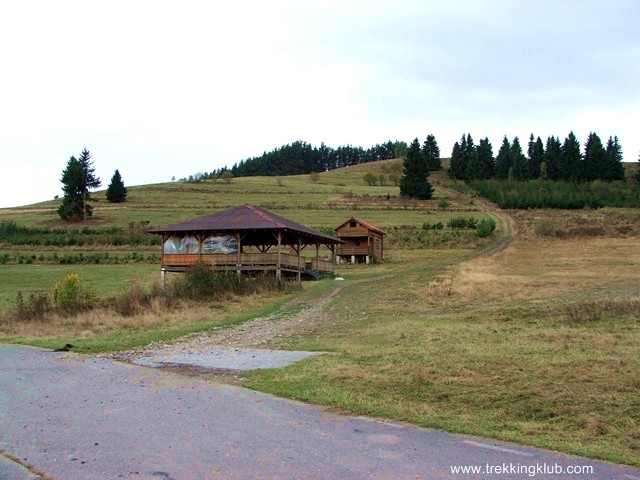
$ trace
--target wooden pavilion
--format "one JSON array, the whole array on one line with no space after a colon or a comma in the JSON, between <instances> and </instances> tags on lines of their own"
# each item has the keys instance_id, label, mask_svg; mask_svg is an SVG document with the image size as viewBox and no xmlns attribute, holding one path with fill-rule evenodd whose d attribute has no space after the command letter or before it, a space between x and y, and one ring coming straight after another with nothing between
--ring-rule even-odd
<instances>
[{"instance_id":1,"label":"wooden pavilion","mask_svg":"<svg viewBox=\"0 0 640 480\"><path fill-rule=\"evenodd\" d=\"M177 224L149 230L150 233L162 235L162 276L166 272L182 272L195 265L207 265L215 269L241 272L260 271L275 271L275 275L279 278L284 274L295 274L300 281L302 273L316 276L333 273L335 261L335 247L342 242L338 239L299 224L261 208L250 205L243 205L208 216ZM303 256L303 249L315 246L315 254L309 257ZM321 258L321 247L326 247Z\"/></svg>"},{"instance_id":2,"label":"wooden pavilion","mask_svg":"<svg viewBox=\"0 0 640 480\"><path fill-rule=\"evenodd\" d=\"M366 263L382 261L384 250L383 242L384 232L375 225L353 216L335 228L336 236L344 242L337 247L337 255L338 259L353 263L358 263L363 261Z\"/></svg>"}]
</instances>

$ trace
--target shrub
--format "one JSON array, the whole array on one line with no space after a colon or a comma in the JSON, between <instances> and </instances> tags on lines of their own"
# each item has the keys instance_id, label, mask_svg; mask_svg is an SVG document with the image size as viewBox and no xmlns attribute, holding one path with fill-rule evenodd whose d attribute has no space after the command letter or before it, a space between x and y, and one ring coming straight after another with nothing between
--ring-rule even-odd
<instances>
[{"instance_id":1,"label":"shrub","mask_svg":"<svg viewBox=\"0 0 640 480\"><path fill-rule=\"evenodd\" d=\"M494 219L490 218L483 218L478 224L476 228L476 232L478 236L482 238L490 236L496 228L496 223Z\"/></svg>"},{"instance_id":2,"label":"shrub","mask_svg":"<svg viewBox=\"0 0 640 480\"><path fill-rule=\"evenodd\" d=\"M89 285L82 282L78 274L71 273L66 276L64 280L57 282L52 292L51 296L53 305L57 308L70 312L79 311L89 307L92 299L94 295Z\"/></svg>"},{"instance_id":3,"label":"shrub","mask_svg":"<svg viewBox=\"0 0 640 480\"><path fill-rule=\"evenodd\" d=\"M474 217L465 218L463 217L452 217L448 223L448 227L454 229L476 229L478 222Z\"/></svg>"}]
</instances>

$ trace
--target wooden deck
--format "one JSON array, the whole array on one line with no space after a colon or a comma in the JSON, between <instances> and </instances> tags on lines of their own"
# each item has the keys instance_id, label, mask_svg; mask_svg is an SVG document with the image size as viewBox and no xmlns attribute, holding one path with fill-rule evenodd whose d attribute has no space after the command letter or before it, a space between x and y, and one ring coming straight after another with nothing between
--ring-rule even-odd
<instances>
[{"instance_id":1,"label":"wooden deck","mask_svg":"<svg viewBox=\"0 0 640 480\"><path fill-rule=\"evenodd\" d=\"M234 253L232 254L164 254L162 260L162 267L168 271L183 271L195 265L207 265L219 270L258 271L278 270L288 272L300 273L311 272L323 274L331 274L334 270L333 262L321 259L301 257L286 253Z\"/></svg>"}]
</instances>

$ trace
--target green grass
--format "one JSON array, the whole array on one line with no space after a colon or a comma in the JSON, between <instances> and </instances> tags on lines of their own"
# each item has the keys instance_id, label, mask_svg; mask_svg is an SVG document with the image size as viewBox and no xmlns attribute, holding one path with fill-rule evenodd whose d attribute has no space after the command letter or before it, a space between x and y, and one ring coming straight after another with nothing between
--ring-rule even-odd
<instances>
[{"instance_id":1,"label":"green grass","mask_svg":"<svg viewBox=\"0 0 640 480\"><path fill-rule=\"evenodd\" d=\"M2 287L0 291L0 312L14 306L17 293L21 291L26 298L33 292L50 292L57 281L62 280L69 273L78 273L81 278L89 283L99 296L107 296L122 292L136 282L147 284L159 278L159 265L141 264L117 265L0 265L0 283Z\"/></svg>"}]
</instances>

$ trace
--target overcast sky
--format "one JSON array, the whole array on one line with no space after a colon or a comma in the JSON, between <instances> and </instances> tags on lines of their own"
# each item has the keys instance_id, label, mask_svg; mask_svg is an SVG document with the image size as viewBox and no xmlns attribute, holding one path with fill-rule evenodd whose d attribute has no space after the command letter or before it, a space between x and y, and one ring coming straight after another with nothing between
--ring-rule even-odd
<instances>
[{"instance_id":1,"label":"overcast sky","mask_svg":"<svg viewBox=\"0 0 640 480\"><path fill-rule=\"evenodd\" d=\"M636 0L569 1L353 0L285 0L229 2L198 1L86 0L24 0L0 2L0 178L0 207L25 205L62 195L60 177L69 157L88 148L105 189L117 168L127 186L163 182L218 168L297 140L337 147L346 143L366 147L388 140L410 140L434 134L444 157L465 131L477 141L488 135L497 154L503 136L519 136L525 149L529 134L565 137L572 129L583 145L592 130L605 141L611 135L619 135L626 162L636 162L640 151L640 3Z\"/></svg>"}]
</instances>

